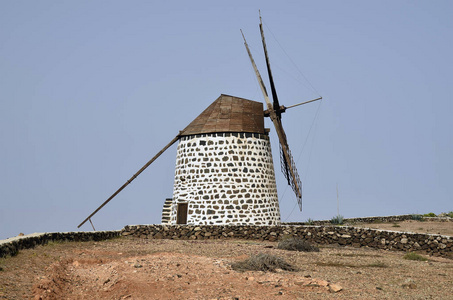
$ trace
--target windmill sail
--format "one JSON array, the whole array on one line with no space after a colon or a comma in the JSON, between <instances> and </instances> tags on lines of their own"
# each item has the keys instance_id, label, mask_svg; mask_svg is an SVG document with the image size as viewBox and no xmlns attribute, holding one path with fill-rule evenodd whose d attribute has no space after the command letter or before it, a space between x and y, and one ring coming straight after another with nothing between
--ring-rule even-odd
<instances>
[{"instance_id":1,"label":"windmill sail","mask_svg":"<svg viewBox=\"0 0 453 300\"><path fill-rule=\"evenodd\" d=\"M265 55L267 69L272 93L273 103L273 108L276 114L278 127L276 130L281 130L283 137L284 137L283 142L280 139L280 158L282 171L286 178L288 183L292 188L297 197L298 202L300 210L302 210L302 185L296 167L295 163L291 154L283 128L281 120L281 109L276 91L269 60L264 34L263 26L261 16L260 17L260 31L262 39L263 48Z\"/></svg>"},{"instance_id":2,"label":"windmill sail","mask_svg":"<svg viewBox=\"0 0 453 300\"><path fill-rule=\"evenodd\" d=\"M260 29L262 40L264 53L265 55L266 63L270 84L272 95L273 103L273 107L279 119L281 118L281 112L279 103L272 74L268 55L267 48L265 41L262 23L261 16L260 17Z\"/></svg>"},{"instance_id":3,"label":"windmill sail","mask_svg":"<svg viewBox=\"0 0 453 300\"><path fill-rule=\"evenodd\" d=\"M277 122L279 123L279 127L282 127L281 120L281 110L275 86L271 69L264 35L262 20L260 14L260 30L265 57L269 80L272 94L273 104L273 108L276 114L277 118ZM289 164L287 160L285 155L283 155L282 148L280 144L280 154L281 152L280 159L282 168L282 172L283 172L288 182L288 185L292 185L291 182L291 178L289 168ZM286 139L286 135L284 135L284 141L287 148L289 148Z\"/></svg>"},{"instance_id":4,"label":"windmill sail","mask_svg":"<svg viewBox=\"0 0 453 300\"><path fill-rule=\"evenodd\" d=\"M287 152L289 159L289 163L287 164L286 156L281 145L280 146L280 156L281 166L282 172L289 183L288 183L292 188L297 197L299 207L302 212L302 184L299 175L297 171L296 166L289 148L287 148ZM289 170L294 170L293 173L287 171Z\"/></svg>"},{"instance_id":5,"label":"windmill sail","mask_svg":"<svg viewBox=\"0 0 453 300\"><path fill-rule=\"evenodd\" d=\"M262 27L262 23L260 21L260 29L262 37L263 47L265 52L266 62L268 69L269 78L271 83L271 88L273 96L273 103L270 102L267 92L260 74L257 68L243 33L244 43L256 75L268 108L269 115L275 127L280 142L282 169L285 177L295 193L300 210L302 210L302 185L293 159L288 146L286 135L282 126L281 119L281 113L282 111L279 104L270 66Z\"/></svg>"}]
</instances>

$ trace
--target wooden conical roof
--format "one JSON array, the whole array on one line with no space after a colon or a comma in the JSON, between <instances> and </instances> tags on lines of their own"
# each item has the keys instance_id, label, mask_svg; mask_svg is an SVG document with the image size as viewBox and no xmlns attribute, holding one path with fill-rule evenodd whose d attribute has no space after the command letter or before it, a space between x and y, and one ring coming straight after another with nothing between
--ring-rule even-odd
<instances>
[{"instance_id":1,"label":"wooden conical roof","mask_svg":"<svg viewBox=\"0 0 453 300\"><path fill-rule=\"evenodd\" d=\"M222 94L179 134L183 136L209 133L226 132L237 132L258 133L265 134L264 125L263 103Z\"/></svg>"}]
</instances>

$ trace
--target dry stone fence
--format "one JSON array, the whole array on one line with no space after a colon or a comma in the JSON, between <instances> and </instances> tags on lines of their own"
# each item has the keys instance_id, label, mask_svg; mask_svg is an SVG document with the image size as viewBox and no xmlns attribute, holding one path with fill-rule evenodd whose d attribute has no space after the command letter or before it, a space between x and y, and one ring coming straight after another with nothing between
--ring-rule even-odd
<instances>
[{"instance_id":1,"label":"dry stone fence","mask_svg":"<svg viewBox=\"0 0 453 300\"><path fill-rule=\"evenodd\" d=\"M335 244L343 246L362 247L401 251L421 251L434 256L453 257L453 237L434 234L424 234L381 230L348 226L314 225L302 225L297 223L287 224L277 226L216 225L132 225L116 231L75 232L57 233L41 233L7 239L0 242L0 257L17 254L19 250L25 249L58 241L97 241L109 239L121 236L132 236L147 239L187 239L192 240L215 239L240 239L277 241L288 236L297 236L316 244ZM354 219L346 219L346 221L353 222L365 221L370 223L374 220L381 222L395 222L410 219L410 215L381 217ZM449 217L447 221L452 221Z\"/></svg>"},{"instance_id":2,"label":"dry stone fence","mask_svg":"<svg viewBox=\"0 0 453 300\"><path fill-rule=\"evenodd\" d=\"M136 225L134 226L126 226L123 230L122 235L127 236L131 235L136 237L148 239L208 239L223 239L227 238L276 241L282 238L290 236L296 236L317 244L335 244L344 246L361 247L366 247L389 250L416 251L421 250L431 255L438 256L450 256L453 251L453 237L440 235L411 233L344 226L289 225L277 226L232 226L210 225L200 226L178 225L169 226L163 225Z\"/></svg>"},{"instance_id":3,"label":"dry stone fence","mask_svg":"<svg viewBox=\"0 0 453 300\"><path fill-rule=\"evenodd\" d=\"M20 236L1 241L0 242L0 257L13 256L17 254L19 250L33 248L38 245L44 245L50 242L91 241L99 241L119 237L121 234L121 230L116 231L107 231L85 232L65 232L61 233L57 232L51 233L37 233L24 236Z\"/></svg>"}]
</instances>

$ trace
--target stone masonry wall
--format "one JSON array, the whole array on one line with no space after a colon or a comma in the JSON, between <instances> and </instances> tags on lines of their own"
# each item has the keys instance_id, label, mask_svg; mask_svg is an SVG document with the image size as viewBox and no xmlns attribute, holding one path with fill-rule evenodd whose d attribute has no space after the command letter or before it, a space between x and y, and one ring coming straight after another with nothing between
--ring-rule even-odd
<instances>
[{"instance_id":1,"label":"stone masonry wall","mask_svg":"<svg viewBox=\"0 0 453 300\"><path fill-rule=\"evenodd\" d=\"M343 221L345 224L362 223L381 223L400 222L402 221L411 220L413 215L408 214L408 215L386 216L365 217L357 218L344 218ZM331 224L331 220L320 220L316 221L313 221L311 225L328 225ZM286 225L310 225L305 222L287 222L283 224Z\"/></svg>"},{"instance_id":2,"label":"stone masonry wall","mask_svg":"<svg viewBox=\"0 0 453 300\"><path fill-rule=\"evenodd\" d=\"M13 256L17 254L19 250L33 248L38 245L44 245L50 242L83 241L97 241L109 239L120 236L122 231L96 231L94 232L75 232L57 233L59 232L51 233L41 233L15 237L0 241L0 257Z\"/></svg>"},{"instance_id":3,"label":"stone masonry wall","mask_svg":"<svg viewBox=\"0 0 453 300\"><path fill-rule=\"evenodd\" d=\"M280 215L272 156L268 135L252 133L214 133L208 134L186 136L181 138L178 146L175 173L173 200L170 219L170 224L176 224L178 203L188 203L188 212L187 223L208 225L239 224L276 225L280 223Z\"/></svg>"},{"instance_id":4,"label":"stone masonry wall","mask_svg":"<svg viewBox=\"0 0 453 300\"><path fill-rule=\"evenodd\" d=\"M407 215L385 216L366 217L358 218L345 218L342 222L347 225L352 225L358 223L392 223L405 221L409 220L413 220L414 216L412 213ZM313 220L311 224L307 224L307 222L288 222L282 223L282 225L330 225L332 221L328 220L320 220L318 221L314 221ZM453 218L445 217L423 217L422 220L441 222L448 222L453 221Z\"/></svg>"},{"instance_id":5,"label":"stone masonry wall","mask_svg":"<svg viewBox=\"0 0 453 300\"><path fill-rule=\"evenodd\" d=\"M335 244L343 246L362 247L369 247L373 248L397 251L421 251L436 256L440 256L453 257L453 237L440 235L409 233L405 232L389 231L343 226L304 226L300 225L288 226L202 226L176 225L172 226L158 225L138 225L134 226L127 226L123 229L122 236L133 236L141 238L156 239L220 239L229 238L255 240L263 240L276 241L287 236L296 236L317 244Z\"/></svg>"},{"instance_id":6,"label":"stone masonry wall","mask_svg":"<svg viewBox=\"0 0 453 300\"><path fill-rule=\"evenodd\" d=\"M284 226L222 226L214 225L201 226L179 225L170 226L160 225L135 225L127 226L121 231L78 232L56 233L44 233L12 238L0 241L0 257L16 255L20 250L46 244L53 241L98 241L123 236L134 236L139 238L152 239L219 239L231 238L237 239L277 241L282 238L289 236L297 236L317 244L333 244L356 247L366 247L397 251L421 251L436 256L441 256L453 258L453 237L440 235L411 233L405 232L389 231L343 226L304 226L300 225Z\"/></svg>"}]
</instances>

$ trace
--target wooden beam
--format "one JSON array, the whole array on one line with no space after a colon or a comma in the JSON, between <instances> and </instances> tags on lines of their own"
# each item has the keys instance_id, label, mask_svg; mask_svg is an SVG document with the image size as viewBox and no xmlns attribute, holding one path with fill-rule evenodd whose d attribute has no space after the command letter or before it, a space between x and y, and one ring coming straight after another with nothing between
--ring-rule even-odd
<instances>
[{"instance_id":1,"label":"wooden beam","mask_svg":"<svg viewBox=\"0 0 453 300\"><path fill-rule=\"evenodd\" d=\"M178 135L160 151L150 160L137 172L124 184L114 193L100 206L92 213L81 223L78 226L79 229L83 224L89 220L90 220L91 223L91 217L94 215L108 203L128 185L139 175L153 162L165 151L177 141L180 137L180 135Z\"/></svg>"}]
</instances>

